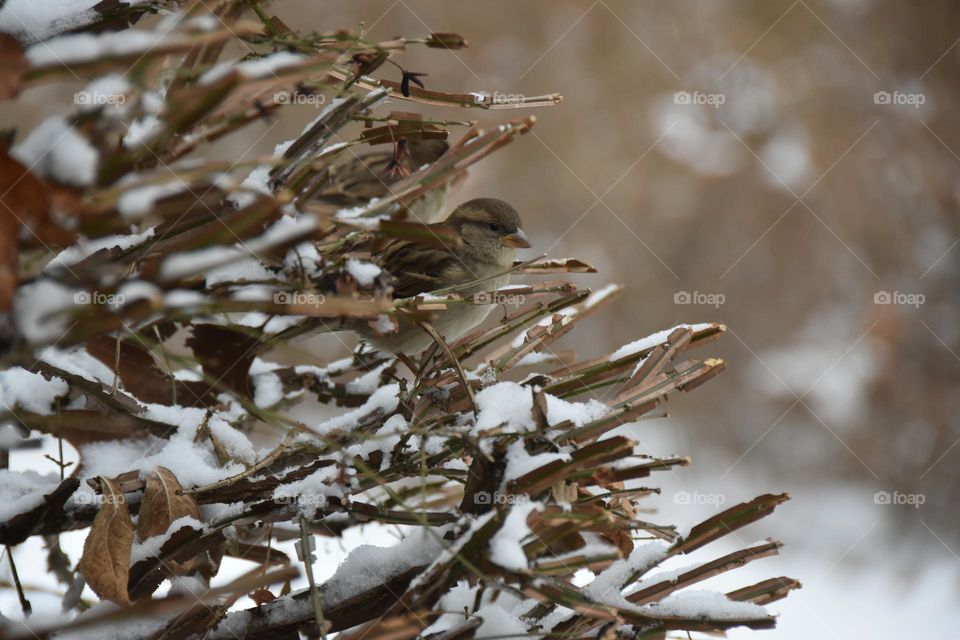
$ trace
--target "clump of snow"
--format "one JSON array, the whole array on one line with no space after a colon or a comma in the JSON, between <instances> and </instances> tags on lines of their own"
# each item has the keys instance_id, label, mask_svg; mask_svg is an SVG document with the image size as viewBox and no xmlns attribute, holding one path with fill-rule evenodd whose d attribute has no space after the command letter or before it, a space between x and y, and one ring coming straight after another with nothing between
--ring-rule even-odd
<instances>
[{"instance_id":1,"label":"clump of snow","mask_svg":"<svg viewBox=\"0 0 960 640\"><path fill-rule=\"evenodd\" d=\"M130 562L131 566L142 560L158 556L162 547L173 534L185 527L190 527L196 530L204 530L204 524L195 518L188 516L183 516L170 523L166 532L151 537L143 541L134 541L131 551L131 557Z\"/></svg>"},{"instance_id":2,"label":"clump of snow","mask_svg":"<svg viewBox=\"0 0 960 640\"><path fill-rule=\"evenodd\" d=\"M275 274L266 267L258 258L249 255L230 263L215 267L206 273L206 284L211 286L225 282L250 282L270 280L275 279Z\"/></svg>"},{"instance_id":3,"label":"clump of snow","mask_svg":"<svg viewBox=\"0 0 960 640\"><path fill-rule=\"evenodd\" d=\"M321 267L323 259L319 251L313 242L308 241L299 244L289 250L284 260L284 266L285 270L302 269L305 275L312 278L318 276L321 272Z\"/></svg>"},{"instance_id":4,"label":"clump of snow","mask_svg":"<svg viewBox=\"0 0 960 640\"><path fill-rule=\"evenodd\" d=\"M260 58L237 63L231 62L220 64L200 77L200 84L208 85L213 83L235 70L246 78L255 79L264 77L268 75L274 75L283 69L301 64L305 60L303 56L289 52L282 51Z\"/></svg>"},{"instance_id":5,"label":"clump of snow","mask_svg":"<svg viewBox=\"0 0 960 640\"><path fill-rule=\"evenodd\" d=\"M478 411L474 429L478 431L487 431L498 427L503 424L507 424L521 431L534 431L536 426L531 412L532 404L531 389L512 382L502 382L486 388L476 394L475 401Z\"/></svg>"},{"instance_id":6,"label":"clump of snow","mask_svg":"<svg viewBox=\"0 0 960 640\"><path fill-rule=\"evenodd\" d=\"M475 395L478 413L473 432L488 431L502 425L506 425L522 432L534 431L536 427L532 412L532 389L513 382L500 382L484 389ZM548 423L554 425L569 420L578 427L603 416L609 409L603 404L593 399L588 402L571 402L546 394Z\"/></svg>"},{"instance_id":7,"label":"clump of snow","mask_svg":"<svg viewBox=\"0 0 960 640\"><path fill-rule=\"evenodd\" d=\"M151 300L159 302L163 296L162 291L154 284L146 281L138 280L127 280L117 289L117 298L122 301L121 304L126 305L142 299Z\"/></svg>"},{"instance_id":8,"label":"clump of snow","mask_svg":"<svg viewBox=\"0 0 960 640\"><path fill-rule=\"evenodd\" d=\"M388 414L394 411L398 404L399 384L394 383L382 386L374 392L363 405L355 409L311 427L312 431L319 434L326 434L336 430L348 431L356 426L361 418L378 410L383 414Z\"/></svg>"},{"instance_id":9,"label":"clump of snow","mask_svg":"<svg viewBox=\"0 0 960 640\"><path fill-rule=\"evenodd\" d=\"M338 568L332 578L325 583L325 600L331 604L342 602L369 589L385 583L410 568L427 564L434 560L443 549L437 533L417 529L393 547L380 547L372 545L362 545L353 550Z\"/></svg>"},{"instance_id":10,"label":"clump of snow","mask_svg":"<svg viewBox=\"0 0 960 640\"><path fill-rule=\"evenodd\" d=\"M4 409L11 410L17 407L29 412L45 415L52 414L54 401L68 392L69 386L64 380L58 377L54 377L48 380L38 373L34 373L20 367L10 367L12 368L0 371L0 404Z\"/></svg>"},{"instance_id":11,"label":"clump of snow","mask_svg":"<svg viewBox=\"0 0 960 640\"><path fill-rule=\"evenodd\" d=\"M157 201L169 196L186 191L189 187L180 180L160 184L151 184L124 191L117 203L117 210L123 217L138 217L147 214L154 206Z\"/></svg>"},{"instance_id":12,"label":"clump of snow","mask_svg":"<svg viewBox=\"0 0 960 640\"><path fill-rule=\"evenodd\" d=\"M559 358L555 354L548 352L538 352L534 351L526 354L518 361L516 365L517 367L526 366L532 366L545 363L558 362Z\"/></svg>"},{"instance_id":13,"label":"clump of snow","mask_svg":"<svg viewBox=\"0 0 960 640\"><path fill-rule=\"evenodd\" d=\"M167 257L163 262L160 269L160 277L167 280L175 280L191 275L199 274L217 267L221 267L246 257L256 257L257 253L288 242L306 234L315 229L318 223L314 216L296 217L284 215L261 235L230 247L222 246L210 247L193 251L173 254Z\"/></svg>"},{"instance_id":14,"label":"clump of snow","mask_svg":"<svg viewBox=\"0 0 960 640\"><path fill-rule=\"evenodd\" d=\"M369 228L374 229L379 226L381 216L373 217L368 217L364 215L378 203L380 199L375 197L369 200L367 204L354 207L342 208L336 212L335 217L342 220L348 220L352 224Z\"/></svg>"},{"instance_id":15,"label":"clump of snow","mask_svg":"<svg viewBox=\"0 0 960 640\"><path fill-rule=\"evenodd\" d=\"M169 307L185 307L204 304L208 299L202 292L188 289L175 289L167 292L164 298L164 304Z\"/></svg>"},{"instance_id":16,"label":"clump of snow","mask_svg":"<svg viewBox=\"0 0 960 640\"><path fill-rule=\"evenodd\" d=\"M124 147L131 148L147 143L155 134L159 132L163 125L162 121L156 114L148 114L130 123L124 136L123 141Z\"/></svg>"},{"instance_id":17,"label":"clump of snow","mask_svg":"<svg viewBox=\"0 0 960 640\"><path fill-rule=\"evenodd\" d=\"M31 343L51 342L61 337L70 327L69 312L74 309L74 296L81 293L78 289L74 289L48 279L42 279L22 286L17 290L14 303L14 319L20 333Z\"/></svg>"},{"instance_id":18,"label":"clump of snow","mask_svg":"<svg viewBox=\"0 0 960 640\"><path fill-rule=\"evenodd\" d=\"M211 434L220 442L227 454L233 459L241 461L247 464L255 464L257 455L254 447L246 436L223 419L213 416L208 423Z\"/></svg>"},{"instance_id":19,"label":"clump of snow","mask_svg":"<svg viewBox=\"0 0 960 640\"><path fill-rule=\"evenodd\" d=\"M705 618L730 621L741 620L749 620L768 617L768 613L764 607L748 602L731 601L727 596L719 592L699 591L682 591L669 596L659 603L652 603L639 608L642 612L660 616L691 618Z\"/></svg>"},{"instance_id":20,"label":"clump of snow","mask_svg":"<svg viewBox=\"0 0 960 640\"><path fill-rule=\"evenodd\" d=\"M306 316L296 315L285 315L269 316L260 312L250 312L241 317L238 323L242 326L253 327L261 329L265 334L270 335L276 334L294 326L303 320Z\"/></svg>"},{"instance_id":21,"label":"clump of snow","mask_svg":"<svg viewBox=\"0 0 960 640\"><path fill-rule=\"evenodd\" d=\"M621 290L621 286L616 284L609 284L590 294L583 304L584 309L589 309L599 304L612 295Z\"/></svg>"},{"instance_id":22,"label":"clump of snow","mask_svg":"<svg viewBox=\"0 0 960 640\"><path fill-rule=\"evenodd\" d=\"M64 371L84 378L88 380L109 386L113 385L115 376L113 371L102 362L88 353L85 348L81 347L62 349L53 346L43 349L38 357L45 362Z\"/></svg>"},{"instance_id":23,"label":"clump of snow","mask_svg":"<svg viewBox=\"0 0 960 640\"><path fill-rule=\"evenodd\" d=\"M355 259L349 259L346 264L347 270L360 286L368 287L374 284L375 280L381 273L381 268L373 263L362 261Z\"/></svg>"},{"instance_id":24,"label":"clump of snow","mask_svg":"<svg viewBox=\"0 0 960 640\"><path fill-rule=\"evenodd\" d=\"M166 280L177 280L192 275L201 274L210 269L228 264L245 255L244 251L238 247L212 246L192 251L172 254L164 259L159 272L160 277Z\"/></svg>"},{"instance_id":25,"label":"clump of snow","mask_svg":"<svg viewBox=\"0 0 960 640\"><path fill-rule=\"evenodd\" d=\"M603 417L608 411L608 407L598 400L592 399L586 402L570 402L545 393L547 408L547 420L552 426L568 420L578 427Z\"/></svg>"},{"instance_id":26,"label":"clump of snow","mask_svg":"<svg viewBox=\"0 0 960 640\"><path fill-rule=\"evenodd\" d=\"M42 475L33 471L16 472L5 469L0 469L0 522L6 522L17 515L28 511L40 505L43 501L44 495L50 493L59 483L59 477L54 473Z\"/></svg>"},{"instance_id":27,"label":"clump of snow","mask_svg":"<svg viewBox=\"0 0 960 640\"><path fill-rule=\"evenodd\" d=\"M45 266L44 271L49 271L57 268L68 267L79 262L102 249L118 249L123 250L140 244L154 236L154 228L152 227L143 232L119 235L113 235L90 239L80 238L77 243L65 249L58 254Z\"/></svg>"},{"instance_id":28,"label":"clump of snow","mask_svg":"<svg viewBox=\"0 0 960 640\"><path fill-rule=\"evenodd\" d=\"M479 607L473 612L478 603L477 597L478 587L472 587L462 580L442 597L438 608L446 612L422 633L425 637L459 628L475 617L482 621L473 634L475 638L513 638L526 637L529 633L520 616L530 607L530 601L519 598L510 592L487 589L479 600Z\"/></svg>"},{"instance_id":29,"label":"clump of snow","mask_svg":"<svg viewBox=\"0 0 960 640\"><path fill-rule=\"evenodd\" d=\"M697 324L681 324L669 329L663 330L623 346L613 353L609 358L612 361L627 357L655 346L664 342L671 333L679 328L686 328L695 332L712 327L712 323L699 323Z\"/></svg>"},{"instance_id":30,"label":"clump of snow","mask_svg":"<svg viewBox=\"0 0 960 640\"><path fill-rule=\"evenodd\" d=\"M397 330L397 326L393 317L386 314L379 314L373 324L372 327L375 332L380 335L385 335L393 333Z\"/></svg>"},{"instance_id":31,"label":"clump of snow","mask_svg":"<svg viewBox=\"0 0 960 640\"><path fill-rule=\"evenodd\" d=\"M84 478L99 475L115 476L118 469L140 471L142 476L162 466L170 470L184 487L207 485L239 473L245 468L242 464L234 462L221 466L208 438L196 438L198 430L205 420L208 427L230 456L245 462L254 461L255 453L247 438L226 424L224 418L217 414L207 417L207 409L146 403L143 414L145 418L171 425L171 434L166 440L152 436L136 440L125 440L90 443L81 447L80 456L84 463Z\"/></svg>"},{"instance_id":32,"label":"clump of snow","mask_svg":"<svg viewBox=\"0 0 960 640\"><path fill-rule=\"evenodd\" d=\"M357 394L368 395L374 393L380 385L380 380L382 372L390 366L391 362L388 361L367 372L351 381L347 382L345 390L349 394Z\"/></svg>"},{"instance_id":33,"label":"clump of snow","mask_svg":"<svg viewBox=\"0 0 960 640\"><path fill-rule=\"evenodd\" d=\"M93 80L82 90L74 94L74 101L77 112L82 114L94 112L101 109L105 109L104 113L115 118L126 116L129 110L127 106L127 96L132 90L130 83L123 77L117 74L109 74Z\"/></svg>"},{"instance_id":34,"label":"clump of snow","mask_svg":"<svg viewBox=\"0 0 960 640\"><path fill-rule=\"evenodd\" d=\"M145 52L162 41L167 37L167 32L159 29L155 31L133 30L95 34L84 33L65 35L28 48L25 53L28 60L34 67L56 66L87 61L107 57L117 57Z\"/></svg>"},{"instance_id":35,"label":"clump of snow","mask_svg":"<svg viewBox=\"0 0 960 640\"><path fill-rule=\"evenodd\" d=\"M277 292L276 288L270 286L259 284L249 284L231 288L230 297L235 300L256 301L272 301Z\"/></svg>"},{"instance_id":36,"label":"clump of snow","mask_svg":"<svg viewBox=\"0 0 960 640\"><path fill-rule=\"evenodd\" d=\"M490 541L490 560L507 569L525 572L528 568L528 560L522 546L523 541L528 535L533 535L527 523L530 513L536 510L542 510L542 503L534 501L529 501L514 504L501 527Z\"/></svg>"},{"instance_id":37,"label":"clump of snow","mask_svg":"<svg viewBox=\"0 0 960 640\"><path fill-rule=\"evenodd\" d=\"M46 120L30 132L26 138L11 150L11 155L35 173L61 183L77 186L88 186L94 184L100 154L91 143L68 124L62 117L54 116Z\"/></svg>"},{"instance_id":38,"label":"clump of snow","mask_svg":"<svg viewBox=\"0 0 960 640\"><path fill-rule=\"evenodd\" d=\"M506 609L502 606L502 602L498 599L497 603L493 603L482 606L475 614L484 621L476 630L475 638L507 638L528 637L527 626L521 621L517 613Z\"/></svg>"},{"instance_id":39,"label":"clump of snow","mask_svg":"<svg viewBox=\"0 0 960 640\"><path fill-rule=\"evenodd\" d=\"M283 388L281 380L275 373L269 372L252 375L255 393L254 398L255 405L260 408L268 408L277 405L283 398Z\"/></svg>"},{"instance_id":40,"label":"clump of snow","mask_svg":"<svg viewBox=\"0 0 960 640\"><path fill-rule=\"evenodd\" d=\"M47 39L58 34L85 26L99 19L101 15L93 9L102 0L8 0L0 5L0 32L14 34L24 45ZM127 5L135 6L148 0L124 0Z\"/></svg>"},{"instance_id":41,"label":"clump of snow","mask_svg":"<svg viewBox=\"0 0 960 640\"><path fill-rule=\"evenodd\" d=\"M464 612L471 612L476 602L476 594L478 587L473 587L464 581L460 581L442 596L439 603L438 610L448 612L443 614L421 633L425 638L434 634L455 629L468 621Z\"/></svg>"},{"instance_id":42,"label":"clump of snow","mask_svg":"<svg viewBox=\"0 0 960 640\"><path fill-rule=\"evenodd\" d=\"M557 453L547 452L531 455L526 451L524 440L517 440L508 447L506 454L507 465L504 474L504 480L508 481L518 478L555 460L570 461L570 453L562 452Z\"/></svg>"},{"instance_id":43,"label":"clump of snow","mask_svg":"<svg viewBox=\"0 0 960 640\"><path fill-rule=\"evenodd\" d=\"M655 566L666 557L669 546L665 542L655 541L634 548L629 557L615 562L598 574L590 584L584 587L584 593L597 602L613 603L626 601L621 595L621 590L627 586L627 582L633 574L641 575Z\"/></svg>"},{"instance_id":44,"label":"clump of snow","mask_svg":"<svg viewBox=\"0 0 960 640\"><path fill-rule=\"evenodd\" d=\"M328 498L341 498L344 494L344 488L341 476L341 469L336 464L321 468L303 479L278 486L273 492L273 499L278 502L286 502L295 503L306 514L311 517L315 517L318 510L326 506Z\"/></svg>"},{"instance_id":45,"label":"clump of snow","mask_svg":"<svg viewBox=\"0 0 960 640\"><path fill-rule=\"evenodd\" d=\"M401 415L397 414L390 417L377 432L359 442L348 447L345 452L348 456L366 458L375 451L380 451L383 455L380 468L385 468L389 466L393 449L399 443L401 435L407 432L408 423ZM429 455L428 447L423 447ZM437 437L437 440L446 440Z\"/></svg>"}]
</instances>

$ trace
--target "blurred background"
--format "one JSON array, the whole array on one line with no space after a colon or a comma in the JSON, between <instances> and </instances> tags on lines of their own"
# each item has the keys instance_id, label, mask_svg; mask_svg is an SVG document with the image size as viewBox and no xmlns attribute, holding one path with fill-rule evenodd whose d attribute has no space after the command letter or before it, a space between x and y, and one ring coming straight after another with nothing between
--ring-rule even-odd
<instances>
[{"instance_id":1,"label":"blurred background","mask_svg":"<svg viewBox=\"0 0 960 640\"><path fill-rule=\"evenodd\" d=\"M728 371L690 396L671 402L669 419L642 422L624 429L654 454L681 453L694 458L687 469L655 478L664 493L650 502L658 521L688 523L761 493L787 491L794 499L747 532L785 541L782 555L731 573L731 588L774 575L796 576L805 588L770 607L781 614L777 638L953 637L960 622L960 311L959 122L960 5L951 1L857 0L739 0L484 2L393 0L338 2L300 1L277 6L277 15L298 31L364 26L373 41L447 31L466 35L470 48L445 54L416 47L395 57L406 69L424 73L427 88L455 92L484 91L505 96L563 93L562 105L537 110L534 130L474 167L449 204L480 195L508 199L521 213L536 254L580 258L597 266L601 274L577 277L577 283L598 288L611 281L626 285L623 295L556 346L589 358L679 322L721 321L730 329L724 339L705 348L727 362ZM275 144L296 136L317 107L295 106L264 138L226 138L213 152L231 160L269 155ZM427 115L495 124L528 112L422 108ZM349 354L349 343L317 339L307 346L323 359ZM399 71L386 65L374 75L399 80ZM409 103L394 102L390 109L415 110Z\"/></svg>"}]
</instances>

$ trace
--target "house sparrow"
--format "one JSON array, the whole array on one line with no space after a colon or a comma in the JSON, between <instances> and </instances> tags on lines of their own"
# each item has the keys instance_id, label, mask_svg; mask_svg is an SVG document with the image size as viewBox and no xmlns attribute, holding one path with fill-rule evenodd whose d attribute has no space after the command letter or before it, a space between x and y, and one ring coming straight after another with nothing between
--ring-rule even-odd
<instances>
[{"instance_id":1,"label":"house sparrow","mask_svg":"<svg viewBox=\"0 0 960 640\"><path fill-rule=\"evenodd\" d=\"M410 241L393 241L376 256L380 265L395 278L394 298L406 298L503 273L513 265L515 248L527 248L531 245L523 231L520 217L511 205L504 201L490 198L478 198L459 205L442 223L456 230L459 241L456 246L439 248ZM400 316L398 332L379 336L369 333L363 337L379 351L417 355L433 343L432 337L414 321ZM492 309L492 305L456 304L439 313L431 323L435 330L448 342L452 342L482 322ZM462 291L465 296L481 291L496 290L508 284L509 273L476 284Z\"/></svg>"}]
</instances>

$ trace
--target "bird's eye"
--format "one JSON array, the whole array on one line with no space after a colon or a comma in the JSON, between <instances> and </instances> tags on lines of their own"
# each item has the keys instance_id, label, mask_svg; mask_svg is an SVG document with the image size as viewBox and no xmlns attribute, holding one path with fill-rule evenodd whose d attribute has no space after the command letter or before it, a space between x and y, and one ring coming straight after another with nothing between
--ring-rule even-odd
<instances>
[{"instance_id":1,"label":"bird's eye","mask_svg":"<svg viewBox=\"0 0 960 640\"><path fill-rule=\"evenodd\" d=\"M499 232L501 229L500 225L496 223L490 223L489 226L490 230L497 232Z\"/></svg>"}]
</instances>

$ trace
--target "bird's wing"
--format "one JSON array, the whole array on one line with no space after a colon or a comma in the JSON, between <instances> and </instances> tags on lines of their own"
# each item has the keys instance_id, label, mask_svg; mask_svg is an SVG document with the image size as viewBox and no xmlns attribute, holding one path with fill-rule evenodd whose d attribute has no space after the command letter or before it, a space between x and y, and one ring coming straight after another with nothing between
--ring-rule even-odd
<instances>
[{"instance_id":1,"label":"bird's wing","mask_svg":"<svg viewBox=\"0 0 960 640\"><path fill-rule=\"evenodd\" d=\"M466 269L459 259L450 251L410 241L394 241L380 252L380 263L383 268L396 278L394 289L394 298L407 298L448 286L466 279Z\"/></svg>"}]
</instances>

